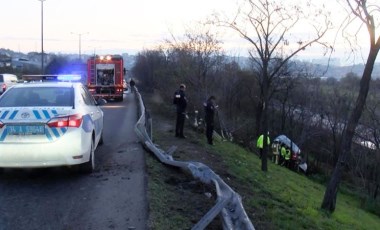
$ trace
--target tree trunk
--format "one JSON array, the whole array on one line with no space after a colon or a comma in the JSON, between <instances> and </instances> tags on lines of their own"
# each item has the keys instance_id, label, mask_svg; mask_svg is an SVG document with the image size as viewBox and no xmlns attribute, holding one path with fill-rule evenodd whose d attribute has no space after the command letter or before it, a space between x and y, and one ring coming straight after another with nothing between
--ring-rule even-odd
<instances>
[{"instance_id":1,"label":"tree trunk","mask_svg":"<svg viewBox=\"0 0 380 230\"><path fill-rule=\"evenodd\" d=\"M268 149L269 143L267 143L268 137L269 118L268 115L268 106L269 96L268 98L269 90L269 76L267 71L268 67L267 69L268 64L264 61L263 76L263 115L263 126L262 124L263 130L262 128L263 134L263 150L262 159L261 157L262 163L261 168L264 172L268 171L267 162Z\"/></svg>"},{"instance_id":2,"label":"tree trunk","mask_svg":"<svg viewBox=\"0 0 380 230\"><path fill-rule=\"evenodd\" d=\"M256 136L260 136L262 134L261 127L262 118L263 110L263 104L261 100L260 101L258 105L257 104L256 115Z\"/></svg>"},{"instance_id":3,"label":"tree trunk","mask_svg":"<svg viewBox=\"0 0 380 230\"><path fill-rule=\"evenodd\" d=\"M263 119L263 150L262 159L261 157L262 163L261 168L264 172L268 171L267 164L267 158L269 146L269 143L267 142L268 138L268 124L269 118L268 120L267 106L268 105L264 104Z\"/></svg>"},{"instance_id":4,"label":"tree trunk","mask_svg":"<svg viewBox=\"0 0 380 230\"><path fill-rule=\"evenodd\" d=\"M327 186L321 208L331 212L335 211L337 197L337 193L338 189L341 179L342 170L346 164L347 158L351 150L351 145L355 130L361 116L366 100L368 94L371 77L374 65L379 49L371 45L371 48L360 83L360 89L359 94L356 101L355 106L349 118L347 126L343 133L340 147L338 153L340 153L339 156L338 161L334 170L328 186Z\"/></svg>"}]
</instances>

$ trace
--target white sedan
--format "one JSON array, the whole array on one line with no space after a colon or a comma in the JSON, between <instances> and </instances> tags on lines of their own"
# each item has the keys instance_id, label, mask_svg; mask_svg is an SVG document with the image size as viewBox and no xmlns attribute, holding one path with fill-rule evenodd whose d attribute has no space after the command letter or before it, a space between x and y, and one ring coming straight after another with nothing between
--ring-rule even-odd
<instances>
[{"instance_id":1,"label":"white sedan","mask_svg":"<svg viewBox=\"0 0 380 230\"><path fill-rule=\"evenodd\" d=\"M60 82L42 82L40 83L27 83L19 84L7 90L0 98L0 168L34 168L64 166L72 166L76 165L84 172L91 173L95 167L95 150L98 144L102 144L103 120L103 112L85 86L80 83Z\"/></svg>"}]
</instances>

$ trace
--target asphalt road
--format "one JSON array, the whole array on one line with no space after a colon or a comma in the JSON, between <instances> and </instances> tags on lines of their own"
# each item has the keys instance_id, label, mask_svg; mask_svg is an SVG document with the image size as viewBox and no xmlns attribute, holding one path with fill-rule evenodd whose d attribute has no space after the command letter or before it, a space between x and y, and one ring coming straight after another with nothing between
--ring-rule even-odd
<instances>
[{"instance_id":1,"label":"asphalt road","mask_svg":"<svg viewBox=\"0 0 380 230\"><path fill-rule=\"evenodd\" d=\"M79 174L64 168L21 170L6 170L0 177L0 230L20 229L31 230L35 229L41 230L50 229L54 230L89 229L99 230L110 229L146 229L147 215L146 186L144 151L138 141L133 129L137 119L137 107L132 95L127 94L123 102L108 103L103 108L105 114L104 145L98 147L95 153L96 159L96 170L93 174L87 175Z\"/></svg>"}]
</instances>

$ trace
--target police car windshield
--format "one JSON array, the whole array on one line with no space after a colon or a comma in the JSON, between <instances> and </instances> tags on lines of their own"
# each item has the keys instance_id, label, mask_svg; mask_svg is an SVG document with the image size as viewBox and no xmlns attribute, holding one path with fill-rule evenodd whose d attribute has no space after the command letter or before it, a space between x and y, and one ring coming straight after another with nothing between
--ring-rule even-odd
<instances>
[{"instance_id":1,"label":"police car windshield","mask_svg":"<svg viewBox=\"0 0 380 230\"><path fill-rule=\"evenodd\" d=\"M73 106L73 88L69 87L21 87L19 88L12 88L7 91L0 99L0 107L31 107L42 106L46 107Z\"/></svg>"}]
</instances>

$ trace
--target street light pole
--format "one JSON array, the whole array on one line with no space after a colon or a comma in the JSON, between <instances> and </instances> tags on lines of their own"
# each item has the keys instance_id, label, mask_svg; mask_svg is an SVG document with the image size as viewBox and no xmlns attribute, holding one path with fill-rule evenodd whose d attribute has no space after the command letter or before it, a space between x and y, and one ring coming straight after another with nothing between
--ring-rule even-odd
<instances>
[{"instance_id":1,"label":"street light pole","mask_svg":"<svg viewBox=\"0 0 380 230\"><path fill-rule=\"evenodd\" d=\"M43 2L47 0L37 0L41 2L41 74L44 74L44 55L43 40L44 40L43 37L43 33L44 35L43 30Z\"/></svg>"},{"instance_id":2,"label":"street light pole","mask_svg":"<svg viewBox=\"0 0 380 230\"><path fill-rule=\"evenodd\" d=\"M77 33L71 32L71 34L75 34L78 35L79 39L79 59L81 62L81 39L82 35L84 35L88 34L88 32L84 33Z\"/></svg>"}]
</instances>

